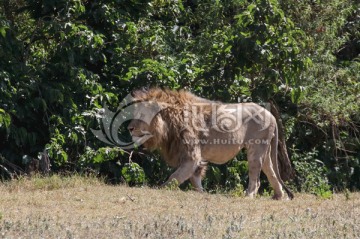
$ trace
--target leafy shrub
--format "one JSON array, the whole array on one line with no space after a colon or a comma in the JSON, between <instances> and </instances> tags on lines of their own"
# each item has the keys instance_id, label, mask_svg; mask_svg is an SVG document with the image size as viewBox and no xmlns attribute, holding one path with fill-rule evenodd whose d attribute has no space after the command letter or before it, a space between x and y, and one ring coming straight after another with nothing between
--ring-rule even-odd
<instances>
[{"instance_id":1,"label":"leafy shrub","mask_svg":"<svg viewBox=\"0 0 360 239\"><path fill-rule=\"evenodd\" d=\"M145 183L145 176L144 171L137 163L131 162L130 163L126 163L123 167L121 171L122 175L124 178L127 184L131 186L137 185L141 185Z\"/></svg>"},{"instance_id":2,"label":"leafy shrub","mask_svg":"<svg viewBox=\"0 0 360 239\"><path fill-rule=\"evenodd\" d=\"M296 183L300 192L304 192L311 193L324 198L329 198L332 194L331 188L328 182L327 175L328 171L322 162L317 159L319 153L315 150L307 153L300 153L293 149L292 152L292 160L296 173Z\"/></svg>"},{"instance_id":3,"label":"leafy shrub","mask_svg":"<svg viewBox=\"0 0 360 239\"><path fill-rule=\"evenodd\" d=\"M203 181L203 185L206 190L210 192L220 192L218 191L226 192L233 191L240 196L239 190L244 188L244 185L247 185L248 177L248 163L246 159L246 155L243 151L238 154L236 158L223 165L216 165L210 164L207 170L206 175Z\"/></svg>"},{"instance_id":4,"label":"leafy shrub","mask_svg":"<svg viewBox=\"0 0 360 239\"><path fill-rule=\"evenodd\" d=\"M216 100L236 103L240 97L259 102L276 101L288 126L287 141L303 154L293 151L294 162L301 183L300 190L315 192L315 188L320 188L318 194L328 191L326 176L335 190L360 189L360 143L358 134L360 118L359 49L359 3L349 0L329 0L326 5L318 1L270 0L240 1L175 1L170 3L165 1L59 1L47 0L40 1L18 0L0 3L0 138L1 170L8 179L12 171L21 172L26 166L23 157L35 158L46 149L54 171L97 171L108 175L113 183L128 179L130 185L145 182L150 185L158 185L164 182L172 171L159 158L157 154L143 155L127 152L114 148L105 147L90 131L99 127L96 116L105 103L113 108L133 89L145 86L166 86L173 89L186 88L201 96ZM247 184L247 167L242 155L238 159L221 166L210 165L203 185L210 191L219 189L230 190ZM138 182L134 175L140 176ZM142 179L142 170L146 178Z\"/></svg>"}]
</instances>

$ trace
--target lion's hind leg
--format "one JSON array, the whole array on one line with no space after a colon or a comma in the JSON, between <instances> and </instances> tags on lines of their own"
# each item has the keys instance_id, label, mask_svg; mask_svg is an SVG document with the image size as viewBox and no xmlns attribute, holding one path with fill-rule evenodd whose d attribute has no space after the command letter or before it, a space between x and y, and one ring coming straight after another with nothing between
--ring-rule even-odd
<instances>
[{"instance_id":1,"label":"lion's hind leg","mask_svg":"<svg viewBox=\"0 0 360 239\"><path fill-rule=\"evenodd\" d=\"M282 190L282 186L277 177L274 171L273 165L270 157L270 153L269 151L266 155L262 169L263 171L267 177L270 183L270 184L274 190L275 194L274 193L273 199L280 200L284 195L284 194Z\"/></svg>"},{"instance_id":2,"label":"lion's hind leg","mask_svg":"<svg viewBox=\"0 0 360 239\"><path fill-rule=\"evenodd\" d=\"M269 148L269 145L263 144L251 144L247 145L247 155L249 170L249 181L248 188L246 191L246 196L251 197L251 198L255 197L257 193L260 186L260 175L263 164Z\"/></svg>"},{"instance_id":3,"label":"lion's hind leg","mask_svg":"<svg viewBox=\"0 0 360 239\"><path fill-rule=\"evenodd\" d=\"M248 150L248 156L249 174L249 182L248 187L246 191L246 196L250 197L251 198L255 197L257 193L260 186L260 176L262 164L262 158L263 156L255 154L252 154L250 151L252 150Z\"/></svg>"}]
</instances>

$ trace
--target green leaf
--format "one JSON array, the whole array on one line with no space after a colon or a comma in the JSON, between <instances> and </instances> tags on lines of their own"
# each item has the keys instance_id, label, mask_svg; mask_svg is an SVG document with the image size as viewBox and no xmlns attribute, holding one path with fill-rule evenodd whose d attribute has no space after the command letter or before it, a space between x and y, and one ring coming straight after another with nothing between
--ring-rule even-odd
<instances>
[{"instance_id":1,"label":"green leaf","mask_svg":"<svg viewBox=\"0 0 360 239\"><path fill-rule=\"evenodd\" d=\"M122 169L121 171L122 175L127 183L130 185L139 185L144 183L145 181L145 175L144 170L136 163L132 162L130 163L126 163Z\"/></svg>"},{"instance_id":2,"label":"green leaf","mask_svg":"<svg viewBox=\"0 0 360 239\"><path fill-rule=\"evenodd\" d=\"M301 99L304 95L304 92L302 87L297 87L299 88L292 88L290 92L291 98L291 100L292 102L298 104Z\"/></svg>"},{"instance_id":3,"label":"green leaf","mask_svg":"<svg viewBox=\"0 0 360 239\"><path fill-rule=\"evenodd\" d=\"M6 36L6 31L7 27L0 27L0 33L4 39Z\"/></svg>"},{"instance_id":4,"label":"green leaf","mask_svg":"<svg viewBox=\"0 0 360 239\"><path fill-rule=\"evenodd\" d=\"M8 130L9 130L9 129L11 122L11 118L9 114L4 110L0 108L0 128L4 128Z\"/></svg>"}]
</instances>

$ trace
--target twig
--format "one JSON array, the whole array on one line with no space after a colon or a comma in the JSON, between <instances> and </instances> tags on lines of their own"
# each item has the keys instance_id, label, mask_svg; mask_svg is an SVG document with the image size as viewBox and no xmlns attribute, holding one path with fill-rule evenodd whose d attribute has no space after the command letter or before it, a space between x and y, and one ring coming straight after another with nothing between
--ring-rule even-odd
<instances>
[{"instance_id":1,"label":"twig","mask_svg":"<svg viewBox=\"0 0 360 239\"><path fill-rule=\"evenodd\" d=\"M132 198L132 197L127 194L127 197L133 202L136 200Z\"/></svg>"},{"instance_id":2,"label":"twig","mask_svg":"<svg viewBox=\"0 0 360 239\"><path fill-rule=\"evenodd\" d=\"M129 156L129 164L133 163L132 162L132 156L134 151L131 151L131 152Z\"/></svg>"},{"instance_id":3,"label":"twig","mask_svg":"<svg viewBox=\"0 0 360 239\"><path fill-rule=\"evenodd\" d=\"M9 175L11 180L13 180L13 176L11 172L4 166L0 164L0 168L4 171Z\"/></svg>"}]
</instances>

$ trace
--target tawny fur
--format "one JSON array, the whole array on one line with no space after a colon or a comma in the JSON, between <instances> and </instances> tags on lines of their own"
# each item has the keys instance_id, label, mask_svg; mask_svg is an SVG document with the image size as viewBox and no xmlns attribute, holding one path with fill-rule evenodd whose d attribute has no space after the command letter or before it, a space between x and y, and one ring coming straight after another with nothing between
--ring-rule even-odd
<instances>
[{"instance_id":1,"label":"tawny fur","mask_svg":"<svg viewBox=\"0 0 360 239\"><path fill-rule=\"evenodd\" d=\"M222 164L235 157L242 148L246 148L249 162L249 184L246 195L252 197L256 194L260 184L259 176L261 169L266 174L275 192L274 199L280 199L284 196L282 191L283 187L291 199L293 195L281 180L277 163L277 151L278 141L276 120L269 111L253 103L235 104L223 104L198 97L185 90L175 91L165 89L153 88L146 91L136 91L132 94L136 100L160 105L161 110L148 125L138 120L133 120L129 125L133 137L142 137L141 132L148 131L154 136L143 143L144 147L150 150L158 149L166 163L178 169L170 177L167 182L176 179L180 184L189 179L196 190L202 191L201 179L206 173L206 161L218 164ZM215 114L224 115L237 120L242 123L232 131L226 132L228 125L220 121L213 125L214 109L216 109ZM192 116L191 120L186 121L189 107L197 104L202 117ZM210 142L217 142L228 139L235 139L237 143L224 145L220 144L199 144L197 140L206 140ZM251 144L255 140L269 143L267 144ZM144 108L136 110L147 112ZM205 125L208 130L202 130Z\"/></svg>"}]
</instances>

